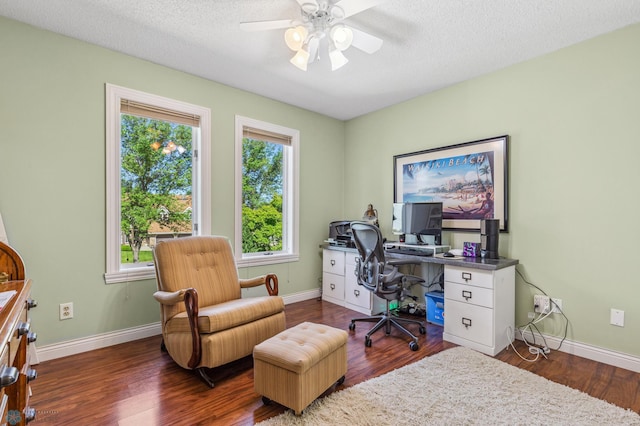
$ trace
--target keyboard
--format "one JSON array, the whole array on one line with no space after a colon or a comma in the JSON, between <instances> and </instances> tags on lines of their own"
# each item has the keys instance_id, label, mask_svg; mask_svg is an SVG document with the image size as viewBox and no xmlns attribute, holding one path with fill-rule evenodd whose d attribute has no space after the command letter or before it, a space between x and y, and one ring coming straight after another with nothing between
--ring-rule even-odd
<instances>
[{"instance_id":1,"label":"keyboard","mask_svg":"<svg viewBox=\"0 0 640 426\"><path fill-rule=\"evenodd\" d=\"M427 257L433 255L433 250L424 250L408 248L389 248L385 249L385 252L389 253L409 255Z\"/></svg>"}]
</instances>

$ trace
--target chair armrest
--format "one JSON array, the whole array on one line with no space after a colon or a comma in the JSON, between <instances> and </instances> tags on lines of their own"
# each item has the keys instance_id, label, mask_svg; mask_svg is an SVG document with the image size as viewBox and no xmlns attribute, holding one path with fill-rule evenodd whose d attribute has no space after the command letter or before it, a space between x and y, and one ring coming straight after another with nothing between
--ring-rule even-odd
<instances>
[{"instance_id":1,"label":"chair armrest","mask_svg":"<svg viewBox=\"0 0 640 426\"><path fill-rule=\"evenodd\" d=\"M185 290L184 301L192 336L192 354L187 367L194 369L200 364L202 352L201 351L201 342L199 334L198 319L199 314L198 301L198 294L195 288L189 288Z\"/></svg>"},{"instance_id":2,"label":"chair armrest","mask_svg":"<svg viewBox=\"0 0 640 426\"><path fill-rule=\"evenodd\" d=\"M201 343L199 334L198 321L199 310L198 309L198 293L193 287L172 292L158 291L153 294L154 298L163 305L174 305L181 302L184 302L192 337L192 354L187 366L192 369L196 368L200 364L201 356Z\"/></svg>"},{"instance_id":3,"label":"chair armrest","mask_svg":"<svg viewBox=\"0 0 640 426\"><path fill-rule=\"evenodd\" d=\"M164 305L173 305L180 302L184 301L186 289L182 289L175 292L156 291L152 296L160 303Z\"/></svg>"},{"instance_id":4,"label":"chair armrest","mask_svg":"<svg viewBox=\"0 0 640 426\"><path fill-rule=\"evenodd\" d=\"M278 295L278 277L274 274L269 274L247 279L239 279L240 287L244 288L257 287L255 286L265 285L270 296Z\"/></svg>"}]
</instances>

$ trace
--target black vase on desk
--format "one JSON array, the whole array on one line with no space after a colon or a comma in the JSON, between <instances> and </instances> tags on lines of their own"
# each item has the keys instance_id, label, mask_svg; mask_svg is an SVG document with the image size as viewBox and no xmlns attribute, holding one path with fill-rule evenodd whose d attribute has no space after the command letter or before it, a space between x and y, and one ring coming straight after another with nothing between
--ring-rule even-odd
<instances>
[{"instance_id":1,"label":"black vase on desk","mask_svg":"<svg viewBox=\"0 0 640 426\"><path fill-rule=\"evenodd\" d=\"M498 259L498 250L500 222L499 219L482 219L480 224L481 242L481 258Z\"/></svg>"}]
</instances>

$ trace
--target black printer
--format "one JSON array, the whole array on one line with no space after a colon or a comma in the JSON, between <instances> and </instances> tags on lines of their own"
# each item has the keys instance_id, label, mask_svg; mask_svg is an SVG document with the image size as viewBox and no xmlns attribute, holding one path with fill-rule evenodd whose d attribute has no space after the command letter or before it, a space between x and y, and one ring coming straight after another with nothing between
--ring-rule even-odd
<instances>
[{"instance_id":1,"label":"black printer","mask_svg":"<svg viewBox=\"0 0 640 426\"><path fill-rule=\"evenodd\" d=\"M330 244L343 246L350 247L354 247L354 244L352 240L352 234L350 226L351 221L343 220L338 221L334 221L330 222L329 227L329 240Z\"/></svg>"}]
</instances>

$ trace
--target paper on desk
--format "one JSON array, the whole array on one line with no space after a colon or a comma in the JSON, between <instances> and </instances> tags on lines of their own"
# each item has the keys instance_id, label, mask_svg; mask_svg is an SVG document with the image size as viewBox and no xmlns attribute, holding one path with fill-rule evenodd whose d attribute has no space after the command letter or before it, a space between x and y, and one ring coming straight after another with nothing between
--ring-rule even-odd
<instances>
[{"instance_id":1,"label":"paper on desk","mask_svg":"<svg viewBox=\"0 0 640 426\"><path fill-rule=\"evenodd\" d=\"M11 299L16 293L16 290L12 290L8 291L0 292L0 309L1 311L4 307Z\"/></svg>"}]
</instances>

